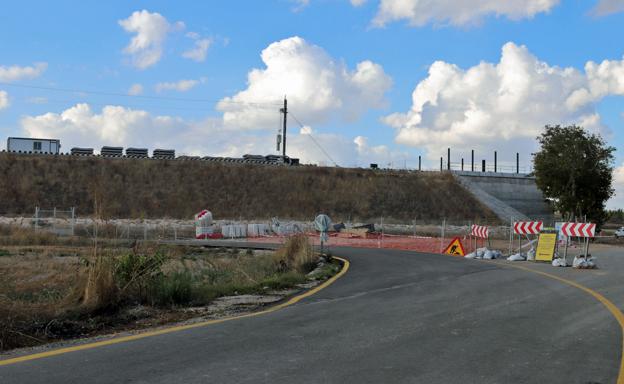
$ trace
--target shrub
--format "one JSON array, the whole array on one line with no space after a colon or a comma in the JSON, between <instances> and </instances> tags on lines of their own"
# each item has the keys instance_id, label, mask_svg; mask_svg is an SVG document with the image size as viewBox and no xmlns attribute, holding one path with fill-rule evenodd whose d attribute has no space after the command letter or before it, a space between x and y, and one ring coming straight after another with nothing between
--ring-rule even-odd
<instances>
[{"instance_id":1,"label":"shrub","mask_svg":"<svg viewBox=\"0 0 624 384\"><path fill-rule=\"evenodd\" d=\"M151 281L149 290L150 294L150 300L153 305L182 305L191 303L195 297L195 280L190 272L185 271L181 272L175 272L169 275L160 275Z\"/></svg>"},{"instance_id":2,"label":"shrub","mask_svg":"<svg viewBox=\"0 0 624 384\"><path fill-rule=\"evenodd\" d=\"M291 271L297 271L302 273L306 273L310 271L314 268L317 257L311 245L307 236L303 234L300 234L289 237L283 247L277 250L275 254L275 260L278 264L282 272Z\"/></svg>"}]
</instances>

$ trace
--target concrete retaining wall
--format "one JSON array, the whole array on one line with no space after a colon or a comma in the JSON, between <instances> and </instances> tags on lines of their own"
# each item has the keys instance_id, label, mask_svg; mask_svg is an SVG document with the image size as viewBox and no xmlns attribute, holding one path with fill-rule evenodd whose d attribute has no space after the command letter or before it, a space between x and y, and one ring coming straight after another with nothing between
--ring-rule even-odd
<instances>
[{"instance_id":1,"label":"concrete retaining wall","mask_svg":"<svg viewBox=\"0 0 624 384\"><path fill-rule=\"evenodd\" d=\"M455 176L464 184L469 183L473 188L475 187L490 195L531 219L551 219L553 214L552 210L537 186L534 177L524 174L513 174L486 172L485 173L473 172L454 172ZM472 193L479 199L478 193Z\"/></svg>"}]
</instances>

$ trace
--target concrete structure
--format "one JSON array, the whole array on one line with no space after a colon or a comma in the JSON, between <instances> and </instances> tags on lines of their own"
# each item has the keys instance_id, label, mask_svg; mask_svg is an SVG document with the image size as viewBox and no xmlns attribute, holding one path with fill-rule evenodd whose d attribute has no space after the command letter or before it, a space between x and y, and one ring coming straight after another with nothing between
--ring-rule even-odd
<instances>
[{"instance_id":1,"label":"concrete structure","mask_svg":"<svg viewBox=\"0 0 624 384\"><path fill-rule=\"evenodd\" d=\"M60 140L54 139L26 138L9 137L7 141L7 151L23 152L44 153L58 154L60 150Z\"/></svg>"},{"instance_id":2,"label":"concrete structure","mask_svg":"<svg viewBox=\"0 0 624 384\"><path fill-rule=\"evenodd\" d=\"M534 177L526 174L495 173L489 172L482 173L454 171L454 175L462 185L474 195L478 200L491 209L505 222L511 219L520 220L538 219L547 221L551 221L553 217L553 212L542 193L537 187Z\"/></svg>"}]
</instances>

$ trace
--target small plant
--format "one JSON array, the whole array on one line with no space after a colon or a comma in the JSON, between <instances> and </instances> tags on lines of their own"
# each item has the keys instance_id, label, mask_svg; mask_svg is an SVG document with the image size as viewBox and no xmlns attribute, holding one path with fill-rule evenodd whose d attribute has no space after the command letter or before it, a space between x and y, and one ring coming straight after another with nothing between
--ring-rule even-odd
<instances>
[{"instance_id":1,"label":"small plant","mask_svg":"<svg viewBox=\"0 0 624 384\"><path fill-rule=\"evenodd\" d=\"M187 271L175 272L169 275L160 275L152 280L149 287L152 304L164 306L168 306L189 304L194 298L194 279L191 273Z\"/></svg>"},{"instance_id":2,"label":"small plant","mask_svg":"<svg viewBox=\"0 0 624 384\"><path fill-rule=\"evenodd\" d=\"M162 265L166 262L167 258L164 253L159 250L152 255L140 252L135 248L133 252L123 255L116 260L115 273L115 277L120 287L122 295L130 296L133 292L140 302L147 299L148 287L156 280L162 277Z\"/></svg>"}]
</instances>

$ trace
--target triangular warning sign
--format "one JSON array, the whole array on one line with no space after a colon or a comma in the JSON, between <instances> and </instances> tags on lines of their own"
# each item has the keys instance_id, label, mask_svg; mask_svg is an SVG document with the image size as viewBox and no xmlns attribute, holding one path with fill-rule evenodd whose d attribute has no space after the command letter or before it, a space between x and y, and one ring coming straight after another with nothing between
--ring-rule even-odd
<instances>
[{"instance_id":1,"label":"triangular warning sign","mask_svg":"<svg viewBox=\"0 0 624 384\"><path fill-rule=\"evenodd\" d=\"M459 237L455 237L449 244L445 250L442 253L447 254L455 256L465 256L465 251Z\"/></svg>"}]
</instances>

